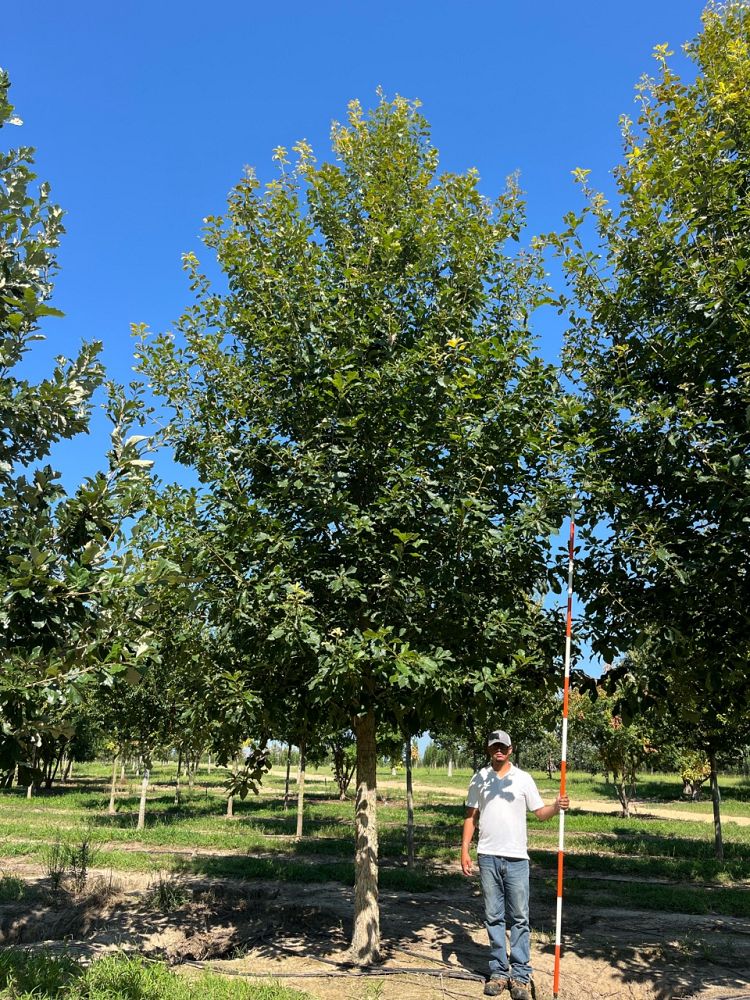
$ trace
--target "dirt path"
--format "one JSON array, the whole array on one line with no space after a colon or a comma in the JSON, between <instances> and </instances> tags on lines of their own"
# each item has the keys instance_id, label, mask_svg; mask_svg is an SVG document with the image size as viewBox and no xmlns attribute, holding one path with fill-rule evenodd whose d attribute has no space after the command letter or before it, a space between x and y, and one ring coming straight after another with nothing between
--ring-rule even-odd
<instances>
[{"instance_id":1,"label":"dirt path","mask_svg":"<svg viewBox=\"0 0 750 1000\"><path fill-rule=\"evenodd\" d=\"M461 1000L481 997L487 956L480 895L476 881L469 880L452 890L415 894L384 889L380 895L384 962L366 977L341 965L351 927L352 889L337 884L300 884L191 877L172 881L178 906L166 914L153 904L155 877L118 871L113 884L106 872L91 872L92 892L50 901L42 867L15 863L3 866L25 879L36 899L0 906L0 943L50 951L59 947L90 960L115 950L168 959L189 976L208 966L223 974L250 978L273 978L304 991L315 1000ZM713 915L700 916L566 905L560 1000L672 1000L750 997L750 937L746 921ZM535 970L536 1000L552 1000L554 899L535 894L532 911L532 959Z\"/></svg>"}]
</instances>

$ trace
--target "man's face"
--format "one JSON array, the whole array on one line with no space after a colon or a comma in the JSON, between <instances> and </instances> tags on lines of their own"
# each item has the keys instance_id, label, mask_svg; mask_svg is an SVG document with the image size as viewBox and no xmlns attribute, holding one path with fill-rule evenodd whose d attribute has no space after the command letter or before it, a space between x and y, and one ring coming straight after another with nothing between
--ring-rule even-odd
<instances>
[{"instance_id":1,"label":"man's face","mask_svg":"<svg viewBox=\"0 0 750 1000\"><path fill-rule=\"evenodd\" d=\"M495 742L488 747L488 751L492 762L496 762L501 764L508 760L512 752L512 746Z\"/></svg>"}]
</instances>

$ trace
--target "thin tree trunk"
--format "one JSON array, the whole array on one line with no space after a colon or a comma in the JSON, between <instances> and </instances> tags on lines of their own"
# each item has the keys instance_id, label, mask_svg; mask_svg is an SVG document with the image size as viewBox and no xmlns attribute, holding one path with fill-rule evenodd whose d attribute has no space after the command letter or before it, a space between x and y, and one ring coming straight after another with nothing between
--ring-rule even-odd
<instances>
[{"instance_id":1,"label":"thin tree trunk","mask_svg":"<svg viewBox=\"0 0 750 1000\"><path fill-rule=\"evenodd\" d=\"M148 768L144 768L141 790L138 820L136 830L143 830L145 827L146 797L149 781L150 773Z\"/></svg>"},{"instance_id":2,"label":"thin tree trunk","mask_svg":"<svg viewBox=\"0 0 750 1000\"><path fill-rule=\"evenodd\" d=\"M124 782L126 777L126 766L124 757L123 757L121 766L120 779L121 782Z\"/></svg>"},{"instance_id":3,"label":"thin tree trunk","mask_svg":"<svg viewBox=\"0 0 750 1000\"><path fill-rule=\"evenodd\" d=\"M211 754L209 753L207 757L207 772L210 776L212 767Z\"/></svg>"},{"instance_id":4,"label":"thin tree trunk","mask_svg":"<svg viewBox=\"0 0 750 1000\"><path fill-rule=\"evenodd\" d=\"M717 860L723 861L724 857L720 810L720 803L721 799L718 782L718 775L716 765L716 756L713 750L709 755L709 760L711 769L710 778L710 783L713 812L715 843L715 856Z\"/></svg>"},{"instance_id":5,"label":"thin tree trunk","mask_svg":"<svg viewBox=\"0 0 750 1000\"><path fill-rule=\"evenodd\" d=\"M116 811L115 803L118 757L114 757L113 764L110 797L108 808L108 815L114 815Z\"/></svg>"},{"instance_id":6,"label":"thin tree trunk","mask_svg":"<svg viewBox=\"0 0 750 1000\"><path fill-rule=\"evenodd\" d=\"M454 764L452 756L449 756L448 760L447 769L447 777L452 779L453 773L453 768Z\"/></svg>"},{"instance_id":7,"label":"thin tree trunk","mask_svg":"<svg viewBox=\"0 0 750 1000\"><path fill-rule=\"evenodd\" d=\"M378 960L380 947L379 903L378 898L378 843L376 787L376 730L374 713L371 709L366 715L355 718L354 724L357 746L357 786L355 806L355 876L354 923L350 954L353 961L361 965L369 965Z\"/></svg>"},{"instance_id":8,"label":"thin tree trunk","mask_svg":"<svg viewBox=\"0 0 750 1000\"><path fill-rule=\"evenodd\" d=\"M174 804L179 807L181 800L180 779L182 767L182 749L178 749L178 754L177 771L176 775L174 799Z\"/></svg>"},{"instance_id":9,"label":"thin tree trunk","mask_svg":"<svg viewBox=\"0 0 750 1000\"><path fill-rule=\"evenodd\" d=\"M616 790L621 807L621 812L622 818L629 818L630 814L630 801L627 792L624 779L620 780L618 776L614 776L614 782Z\"/></svg>"},{"instance_id":10,"label":"thin tree trunk","mask_svg":"<svg viewBox=\"0 0 750 1000\"><path fill-rule=\"evenodd\" d=\"M413 780L411 746L411 738L406 741L406 749L405 754L407 806L407 864L409 868L414 868L414 817L413 794Z\"/></svg>"},{"instance_id":11,"label":"thin tree trunk","mask_svg":"<svg viewBox=\"0 0 750 1000\"><path fill-rule=\"evenodd\" d=\"M290 774L291 764L291 743L289 743L287 751L286 774L284 798L284 810L288 809L289 801Z\"/></svg>"},{"instance_id":12,"label":"thin tree trunk","mask_svg":"<svg viewBox=\"0 0 750 1000\"><path fill-rule=\"evenodd\" d=\"M57 776L58 771L62 764L63 756L62 751L58 757L57 756L53 769L51 763L48 772L48 780L46 784L46 788L51 788L52 785Z\"/></svg>"},{"instance_id":13,"label":"thin tree trunk","mask_svg":"<svg viewBox=\"0 0 750 1000\"><path fill-rule=\"evenodd\" d=\"M227 802L226 818L231 820L234 816L234 793L228 795ZM234 758L234 772L236 777L239 765L239 754L236 754Z\"/></svg>"},{"instance_id":14,"label":"thin tree trunk","mask_svg":"<svg viewBox=\"0 0 750 1000\"><path fill-rule=\"evenodd\" d=\"M27 792L26 797L27 799L31 799L33 794L33 783L30 783L27 787Z\"/></svg>"},{"instance_id":15,"label":"thin tree trunk","mask_svg":"<svg viewBox=\"0 0 750 1000\"><path fill-rule=\"evenodd\" d=\"M194 789L194 783L195 773L197 769L197 762L193 758L192 763L189 754L187 759L188 789L191 794Z\"/></svg>"},{"instance_id":16,"label":"thin tree trunk","mask_svg":"<svg viewBox=\"0 0 750 1000\"><path fill-rule=\"evenodd\" d=\"M297 812L297 819L295 839L298 841L301 840L303 831L304 805L304 795L306 760L306 736L303 734L300 741L300 763L298 781Z\"/></svg>"}]
</instances>

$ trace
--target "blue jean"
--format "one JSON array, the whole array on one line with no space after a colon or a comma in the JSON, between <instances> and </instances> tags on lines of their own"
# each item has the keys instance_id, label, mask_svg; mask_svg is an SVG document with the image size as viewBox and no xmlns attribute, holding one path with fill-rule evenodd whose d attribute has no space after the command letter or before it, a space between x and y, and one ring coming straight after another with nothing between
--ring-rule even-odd
<instances>
[{"instance_id":1,"label":"blue jean","mask_svg":"<svg viewBox=\"0 0 750 1000\"><path fill-rule=\"evenodd\" d=\"M527 984L531 977L529 911L529 864L527 860L480 854L478 858L479 872L485 907L485 922L490 944L490 975L494 978L510 978ZM506 943L506 924L510 931L510 960L507 954Z\"/></svg>"}]
</instances>

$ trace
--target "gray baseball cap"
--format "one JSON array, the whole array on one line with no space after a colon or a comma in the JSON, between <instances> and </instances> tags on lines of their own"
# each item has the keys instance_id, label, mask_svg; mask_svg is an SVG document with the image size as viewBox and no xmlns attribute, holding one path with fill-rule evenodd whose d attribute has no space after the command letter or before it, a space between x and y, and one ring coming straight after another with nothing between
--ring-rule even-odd
<instances>
[{"instance_id":1,"label":"gray baseball cap","mask_svg":"<svg viewBox=\"0 0 750 1000\"><path fill-rule=\"evenodd\" d=\"M500 730L496 730L489 733L487 737L486 744L488 747L494 744L503 744L507 746L512 746L512 741L509 735L504 731Z\"/></svg>"}]
</instances>

